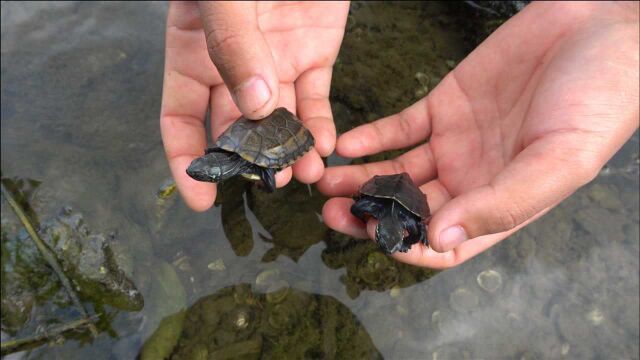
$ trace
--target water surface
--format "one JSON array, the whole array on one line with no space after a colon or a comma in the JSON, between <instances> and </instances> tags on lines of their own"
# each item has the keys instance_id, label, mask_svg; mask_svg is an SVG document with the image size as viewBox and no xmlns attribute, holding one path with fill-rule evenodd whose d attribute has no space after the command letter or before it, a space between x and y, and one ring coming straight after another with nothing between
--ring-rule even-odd
<instances>
[{"instance_id":1,"label":"water surface","mask_svg":"<svg viewBox=\"0 0 640 360\"><path fill-rule=\"evenodd\" d=\"M145 308L138 312L106 309L112 315L96 340L75 339L21 353L21 358L135 358L159 332L199 353L231 350L240 343L252 357L260 353L276 356L283 345L295 343L283 324L311 335L298 341L305 356L320 356L358 350L359 356L405 359L522 358L638 358L639 318L638 134L612 159L601 175L534 224L459 267L438 273L395 263L379 254L371 243L358 242L326 229L319 216L324 199L315 189L293 183L272 197L239 183L223 187L217 206L204 213L192 213L176 195L160 201L155 193L170 177L160 137L158 121L162 82L165 3L2 3L1 175L41 181L32 202L40 218L53 217L62 206L72 206L97 233L113 231L132 257L126 269L145 297ZM426 94L470 49L477 37L469 34L470 29L483 30L468 20L468 10L439 4L354 4L334 76L332 104L339 132L400 110ZM62 308L29 319L29 328L70 315ZM211 330L218 348L211 350L196 341L192 328ZM307 310L282 314L282 304L305 305ZM180 355L182 350L152 346L158 353ZM11 215L3 202L3 220ZM339 339L354 339L350 348Z\"/></svg>"}]
</instances>

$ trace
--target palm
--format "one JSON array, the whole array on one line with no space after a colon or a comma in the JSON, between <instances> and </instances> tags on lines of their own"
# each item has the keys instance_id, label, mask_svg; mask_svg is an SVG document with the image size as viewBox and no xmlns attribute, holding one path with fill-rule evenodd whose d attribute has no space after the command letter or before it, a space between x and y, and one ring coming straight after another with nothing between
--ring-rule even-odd
<instances>
[{"instance_id":1,"label":"palm","mask_svg":"<svg viewBox=\"0 0 640 360\"><path fill-rule=\"evenodd\" d=\"M492 182L503 169L522 154L541 153L545 149L563 150L566 156L553 160L571 162L577 157L588 155L570 148L577 137L585 147L584 141L599 141L587 135L599 134L609 137L616 130L606 118L598 117L585 121L589 114L604 113L611 104L620 103L620 94L604 89L601 81L608 77L602 61L615 61L616 48L621 45L610 40L620 35L615 28L597 28L572 38L560 38L523 45L516 52L517 44L501 42L488 43L476 56L472 56L450 75L451 86L445 83L432 94L432 137L430 142L439 180L453 197L475 187ZM454 98L465 99L458 112L440 111L442 105L450 106ZM485 53L504 53L505 47L513 50L512 58L483 57ZM609 54L609 59L595 59L583 55L593 52ZM481 76L476 75L480 67L486 70ZM447 113L447 117L437 115L443 112Z\"/></svg>"},{"instance_id":2,"label":"palm","mask_svg":"<svg viewBox=\"0 0 640 360\"><path fill-rule=\"evenodd\" d=\"M392 161L328 169L319 186L326 193L332 195L352 195L359 185L375 174L407 172L427 195L433 213L446 204L457 202L458 209L482 206L474 203L467 195L480 187L491 193L497 188L514 188L514 183L540 184L540 194L553 194L552 198L545 198L544 209L530 217L525 224L539 216L571 192L553 191L568 173L587 180L616 150L621 138L633 131L628 122L612 121L602 114L614 113L624 119L633 118L635 109L627 105L636 101L631 90L623 100L618 89L634 86L623 67L605 65L621 63L619 47L631 49L625 56L634 57L634 27L604 26L600 24L577 31L575 24L583 22L587 12L577 13L573 19L560 9L539 13L546 5L532 4L483 43L453 71L425 98L398 114L355 129L339 138L337 149L342 155L353 157L420 144L415 148ZM465 244L447 253L440 254L424 249L396 255L399 259L412 263L438 267L450 266L465 260L505 237L508 233L498 233ZM329 201L325 207L324 215L329 226L356 236L367 236L364 228L349 215L350 200L338 198ZM504 214L504 229L522 225L517 213ZM552 168L572 169L560 175L548 172ZM610 79L619 79L619 83L612 84ZM540 176L533 180L532 173ZM560 7L573 5L555 4Z\"/></svg>"},{"instance_id":3,"label":"palm","mask_svg":"<svg viewBox=\"0 0 640 360\"><path fill-rule=\"evenodd\" d=\"M265 35L272 49L281 81L291 84L303 73L314 68L331 66L337 55L343 35L348 3L337 3L323 4L304 2L297 3L277 2L258 2L258 16L261 29Z\"/></svg>"},{"instance_id":4,"label":"palm","mask_svg":"<svg viewBox=\"0 0 640 360\"><path fill-rule=\"evenodd\" d=\"M257 8L260 28L270 46L276 64L282 92L280 101L284 105L291 105L295 110L296 102L295 82L307 72L332 66L337 55L343 34L348 3L332 3L328 5L337 9L326 9L327 5L304 2L299 3L259 2ZM216 123L214 133L224 130L226 124L239 116L239 112L233 105L219 73L212 63L208 54L203 28L199 15L196 10L183 8L175 19L176 25L167 30L167 42L172 54L178 54L169 65L176 71L202 84L212 87L212 97L222 97L221 99L211 98L212 102L225 111L220 115L224 123ZM196 4L183 4L179 6L195 8ZM323 16L327 11L338 16ZM320 84L328 89L329 83ZM325 89L318 89L322 93Z\"/></svg>"},{"instance_id":5,"label":"palm","mask_svg":"<svg viewBox=\"0 0 640 360\"><path fill-rule=\"evenodd\" d=\"M333 151L335 144L335 131L328 99L332 67L339 50L347 15L348 3L334 2L326 4L302 2L298 3L258 2L257 7L258 24L273 55L280 84L278 105L295 111L312 133L316 141L315 148L294 165L293 172L302 182L316 182L322 174L323 166L320 156L327 156ZM185 175L185 170L193 158L200 156L207 143L204 134L204 119L207 108L211 109L211 134L214 139L241 115L218 71L211 61L208 51L203 26L197 6L194 2L174 2L170 8L166 38L165 82L163 95L162 126L165 148L174 177L187 203L194 209L203 210L210 207L215 197L215 185L196 182ZM276 177L279 187L287 182L292 172L286 169Z\"/></svg>"}]
</instances>

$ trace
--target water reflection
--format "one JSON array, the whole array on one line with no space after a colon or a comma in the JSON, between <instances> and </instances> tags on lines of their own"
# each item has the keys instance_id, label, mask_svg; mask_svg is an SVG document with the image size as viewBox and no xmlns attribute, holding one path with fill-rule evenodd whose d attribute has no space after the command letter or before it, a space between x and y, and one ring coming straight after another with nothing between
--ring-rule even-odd
<instances>
[{"instance_id":1,"label":"water reflection","mask_svg":"<svg viewBox=\"0 0 640 360\"><path fill-rule=\"evenodd\" d=\"M390 257L384 254L373 241L357 240L331 230L327 238L327 247L322 254L323 262L332 269L346 268L346 274L342 275L340 279L345 286L348 294L352 298L357 298L362 290L387 291L393 289L408 287L425 280L437 273L433 270L412 266L395 261Z\"/></svg>"},{"instance_id":2,"label":"water reflection","mask_svg":"<svg viewBox=\"0 0 640 360\"><path fill-rule=\"evenodd\" d=\"M272 247L262 255L262 262L268 262L275 260L278 256L283 255L288 257L295 261L311 246L322 241L327 230L322 223L319 215L326 198L316 191L309 192L307 186L294 180L286 187L272 193L266 193L250 182L240 180L235 182L228 182L220 185L220 197L215 202L221 206L221 214L225 233L236 255L245 256L249 254L253 248L253 238L259 236L261 240L268 242Z\"/></svg>"},{"instance_id":3,"label":"water reflection","mask_svg":"<svg viewBox=\"0 0 640 360\"><path fill-rule=\"evenodd\" d=\"M246 256L253 250L253 238L258 231L252 231L252 227L247 217L250 210L247 201L247 195L251 190L251 185L248 181L227 182L219 185L219 195L216 200L216 204L220 205L221 209L221 216L225 234L234 252L238 256Z\"/></svg>"},{"instance_id":4,"label":"water reflection","mask_svg":"<svg viewBox=\"0 0 640 360\"><path fill-rule=\"evenodd\" d=\"M275 288L266 293L253 290L251 284L243 283L221 289L214 294L199 299L188 309L169 316L165 319L143 347L140 359L199 359L212 358L217 359L239 357L250 359L267 358L324 358L371 359L382 358L365 329L350 310L333 297L313 294L286 286Z\"/></svg>"}]
</instances>

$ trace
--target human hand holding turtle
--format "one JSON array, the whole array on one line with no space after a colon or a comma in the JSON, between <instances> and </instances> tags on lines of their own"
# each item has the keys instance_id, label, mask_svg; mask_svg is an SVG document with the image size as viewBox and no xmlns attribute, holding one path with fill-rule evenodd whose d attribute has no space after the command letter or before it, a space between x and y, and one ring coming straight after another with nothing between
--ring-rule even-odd
<instances>
[{"instance_id":1,"label":"human hand holding turtle","mask_svg":"<svg viewBox=\"0 0 640 360\"><path fill-rule=\"evenodd\" d=\"M532 3L502 26L463 61L426 97L399 113L349 131L338 139L336 150L342 156L359 157L387 150L418 146L394 160L368 164L328 168L318 184L320 191L332 196L349 196L355 194L360 185L375 175L407 172L427 197L432 216L428 229L429 248L418 242L408 252L392 254L397 259L407 263L435 268L448 268L461 263L490 247L541 216L593 178L638 127L639 40L638 3L561 3ZM323 217L329 227L356 237L374 237L375 221L369 221L366 226L351 214L352 198L336 197L324 204Z\"/></svg>"},{"instance_id":2,"label":"human hand holding turtle","mask_svg":"<svg viewBox=\"0 0 640 360\"><path fill-rule=\"evenodd\" d=\"M195 210L202 211L208 209L215 200L216 188L214 184L196 181L187 175L186 170L193 159L202 155L207 147L205 117L210 105L211 134L215 140L231 123L242 115L252 119L264 118L280 105L296 113L313 135L315 142L314 148L292 166L294 176L303 183L315 183L322 175L324 167L320 157L329 155L335 147L335 128L328 99L332 69L344 32L349 2L313 3L241 2L171 2L167 20L165 66L161 119L161 129L165 150L174 179L186 203ZM286 168L276 175L277 186L283 186L292 178L291 168Z\"/></svg>"}]
</instances>

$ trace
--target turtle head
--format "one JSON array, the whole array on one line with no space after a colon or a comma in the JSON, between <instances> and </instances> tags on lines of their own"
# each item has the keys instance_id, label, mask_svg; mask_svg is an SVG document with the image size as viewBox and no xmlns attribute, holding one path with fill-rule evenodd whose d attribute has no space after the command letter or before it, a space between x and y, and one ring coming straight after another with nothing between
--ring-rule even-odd
<instances>
[{"instance_id":1,"label":"turtle head","mask_svg":"<svg viewBox=\"0 0 640 360\"><path fill-rule=\"evenodd\" d=\"M390 215L385 216L380 219L375 231L376 242L377 242L379 246L385 253L390 254L402 249L404 234L404 228L402 223L396 216Z\"/></svg>"},{"instance_id":2,"label":"turtle head","mask_svg":"<svg viewBox=\"0 0 640 360\"><path fill-rule=\"evenodd\" d=\"M223 181L237 174L235 170L239 170L238 162L240 158L235 154L224 151L208 151L205 155L199 157L193 160L186 171L189 176L196 180L206 182L213 182L215 183Z\"/></svg>"}]
</instances>

